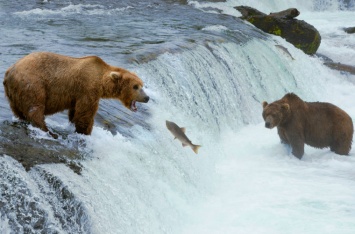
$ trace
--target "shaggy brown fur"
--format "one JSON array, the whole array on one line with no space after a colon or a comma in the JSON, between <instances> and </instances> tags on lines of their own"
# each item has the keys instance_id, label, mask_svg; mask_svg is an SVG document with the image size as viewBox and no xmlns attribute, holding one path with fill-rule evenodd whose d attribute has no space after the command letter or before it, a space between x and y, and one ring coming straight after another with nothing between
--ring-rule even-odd
<instances>
[{"instance_id":1,"label":"shaggy brown fur","mask_svg":"<svg viewBox=\"0 0 355 234\"><path fill-rule=\"evenodd\" d=\"M293 93L288 93L281 99L269 104L263 101L263 117L265 121L265 127L270 128L277 126L279 136L282 143L289 144L292 148L292 154L301 159L304 153L304 144L319 148L330 147L330 150L341 155L348 155L351 148L353 133L353 123L351 118L346 112L334 105L329 103L315 102L305 102Z\"/></svg>"},{"instance_id":2,"label":"shaggy brown fur","mask_svg":"<svg viewBox=\"0 0 355 234\"><path fill-rule=\"evenodd\" d=\"M96 56L91 56L79 58L74 58L47 52L36 52L28 55L19 60L6 71L4 82L5 92L14 115L20 119L29 121L34 125L45 131L49 131L45 123L45 115L50 115L68 109L69 120L75 124L76 132L88 135L92 132L94 117L98 109L100 98L114 98L120 100L125 107L129 108L133 111L137 110L134 102L148 102L149 98L143 91L143 82L138 76L125 69L108 65L100 58ZM58 137L54 134L50 133L54 138Z\"/></svg>"}]
</instances>

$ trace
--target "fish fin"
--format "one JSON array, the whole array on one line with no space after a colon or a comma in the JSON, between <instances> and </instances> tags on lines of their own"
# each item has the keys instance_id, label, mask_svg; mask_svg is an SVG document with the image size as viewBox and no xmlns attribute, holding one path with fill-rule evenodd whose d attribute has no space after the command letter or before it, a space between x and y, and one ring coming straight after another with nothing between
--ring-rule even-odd
<instances>
[{"instance_id":1,"label":"fish fin","mask_svg":"<svg viewBox=\"0 0 355 234\"><path fill-rule=\"evenodd\" d=\"M188 146L188 144L186 144L182 143L183 148L184 147Z\"/></svg>"},{"instance_id":2,"label":"fish fin","mask_svg":"<svg viewBox=\"0 0 355 234\"><path fill-rule=\"evenodd\" d=\"M195 153L198 154L198 151L201 146L202 145L192 145L192 148Z\"/></svg>"},{"instance_id":3,"label":"fish fin","mask_svg":"<svg viewBox=\"0 0 355 234\"><path fill-rule=\"evenodd\" d=\"M184 127L182 127L181 130L184 134L186 132L186 128Z\"/></svg>"}]
</instances>

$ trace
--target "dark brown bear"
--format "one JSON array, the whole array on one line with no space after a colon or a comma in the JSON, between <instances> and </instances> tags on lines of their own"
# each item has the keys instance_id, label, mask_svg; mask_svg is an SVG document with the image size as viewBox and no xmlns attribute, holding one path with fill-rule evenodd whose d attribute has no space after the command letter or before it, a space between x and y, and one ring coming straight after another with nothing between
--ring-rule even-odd
<instances>
[{"instance_id":1,"label":"dark brown bear","mask_svg":"<svg viewBox=\"0 0 355 234\"><path fill-rule=\"evenodd\" d=\"M272 103L263 102L263 117L265 121L265 127L271 129L277 126L279 136L282 142L291 146L293 155L301 159L304 153L304 144L319 148L330 147L330 150L341 155L348 155L351 148L353 133L353 125L351 117L344 111L331 103L313 102L305 102L296 95L292 93L288 93L283 98Z\"/></svg>"},{"instance_id":2,"label":"dark brown bear","mask_svg":"<svg viewBox=\"0 0 355 234\"><path fill-rule=\"evenodd\" d=\"M5 77L3 82L6 94L13 112L19 119L29 121L34 125L47 132L48 130L45 123L45 115L50 115L68 109L69 120L75 124L76 132L88 135L92 132L94 117L98 109L100 98L114 98L120 100L124 106L134 111L137 110L135 102L148 102L149 98L142 89L143 83L141 79L135 74L122 68L108 65L100 58L96 56L91 56L79 58L75 58L47 52L36 52L28 55L19 60L6 71ZM57 135L50 132L53 137L57 139Z\"/></svg>"}]
</instances>

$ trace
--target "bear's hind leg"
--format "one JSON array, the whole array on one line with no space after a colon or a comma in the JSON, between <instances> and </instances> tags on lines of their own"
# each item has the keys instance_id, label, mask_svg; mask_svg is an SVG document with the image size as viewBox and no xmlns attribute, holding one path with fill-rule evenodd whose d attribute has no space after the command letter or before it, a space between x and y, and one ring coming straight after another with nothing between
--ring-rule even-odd
<instances>
[{"instance_id":1,"label":"bear's hind leg","mask_svg":"<svg viewBox=\"0 0 355 234\"><path fill-rule=\"evenodd\" d=\"M30 108L30 109L27 116L27 120L29 121L35 126L46 132L50 132L49 133L53 138L57 139L58 137L59 136L49 131L45 123L44 108L44 106L38 105Z\"/></svg>"},{"instance_id":2,"label":"bear's hind leg","mask_svg":"<svg viewBox=\"0 0 355 234\"><path fill-rule=\"evenodd\" d=\"M68 115L69 120L72 124L73 122L74 124L73 119L75 115L75 108L76 102L74 101L71 102L71 107L69 108Z\"/></svg>"},{"instance_id":3,"label":"bear's hind leg","mask_svg":"<svg viewBox=\"0 0 355 234\"><path fill-rule=\"evenodd\" d=\"M331 151L337 154L342 155L348 155L351 148L351 144L347 144L346 142L342 142L341 144L337 143L333 144L330 148Z\"/></svg>"},{"instance_id":4,"label":"bear's hind leg","mask_svg":"<svg viewBox=\"0 0 355 234\"><path fill-rule=\"evenodd\" d=\"M69 109L68 113L68 117L70 122L74 123L73 120L73 119L75 115L75 109Z\"/></svg>"},{"instance_id":5,"label":"bear's hind leg","mask_svg":"<svg viewBox=\"0 0 355 234\"><path fill-rule=\"evenodd\" d=\"M12 111L16 117L20 119L21 120L27 120L25 116L22 111L19 110L16 106L11 103L10 102L10 106L12 110Z\"/></svg>"}]
</instances>

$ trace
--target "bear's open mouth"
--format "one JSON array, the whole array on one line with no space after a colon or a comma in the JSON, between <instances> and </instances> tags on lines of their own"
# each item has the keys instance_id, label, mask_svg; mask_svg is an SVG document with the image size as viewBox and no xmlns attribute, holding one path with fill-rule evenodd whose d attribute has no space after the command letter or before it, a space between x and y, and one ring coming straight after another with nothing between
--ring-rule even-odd
<instances>
[{"instance_id":1,"label":"bear's open mouth","mask_svg":"<svg viewBox=\"0 0 355 234\"><path fill-rule=\"evenodd\" d=\"M131 105L130 110L134 112L136 112L137 111L136 102L134 99L131 103Z\"/></svg>"}]
</instances>

